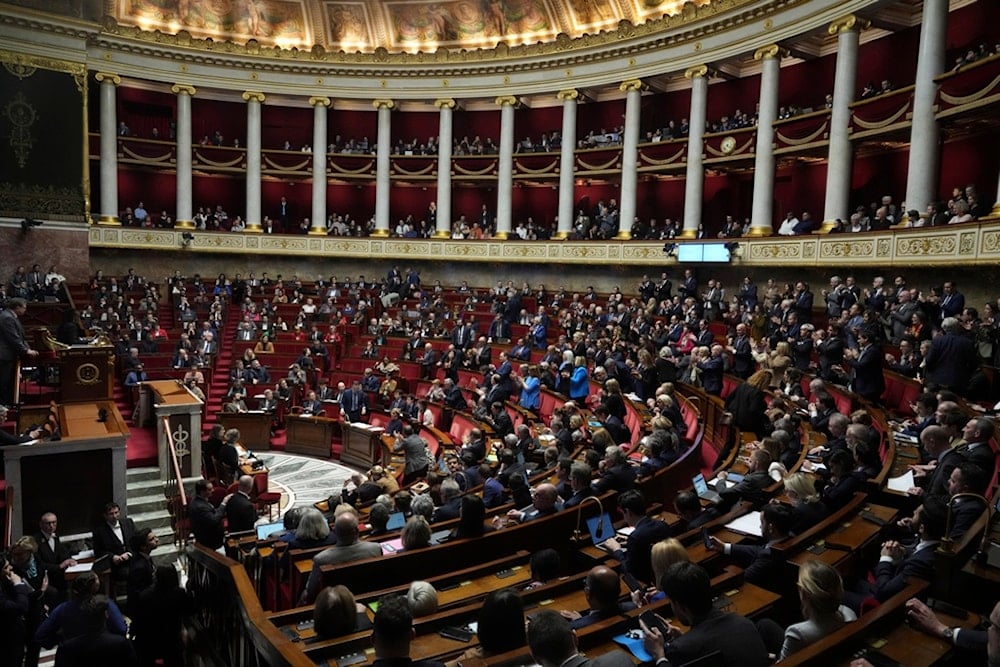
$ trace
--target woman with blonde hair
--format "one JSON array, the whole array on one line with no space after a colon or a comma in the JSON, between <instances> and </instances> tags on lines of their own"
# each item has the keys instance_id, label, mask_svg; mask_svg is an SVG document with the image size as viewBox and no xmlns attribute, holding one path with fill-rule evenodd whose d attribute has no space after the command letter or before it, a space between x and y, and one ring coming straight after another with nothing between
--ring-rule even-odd
<instances>
[{"instance_id":1,"label":"woman with blonde hair","mask_svg":"<svg viewBox=\"0 0 1000 667\"><path fill-rule=\"evenodd\" d=\"M652 547L650 558L655 585L643 590L634 591L631 595L633 602L640 607L664 598L663 587L663 578L668 568L672 565L679 562L689 562L690 558L685 547L678 539L671 537L655 543Z\"/></svg>"},{"instance_id":2,"label":"woman with blonde hair","mask_svg":"<svg viewBox=\"0 0 1000 667\"><path fill-rule=\"evenodd\" d=\"M842 604L844 591L842 579L836 570L822 561L810 560L802 564L799 571L798 588L801 610L805 620L786 628L778 660L784 659L820 639L839 629L847 623L858 619L853 611Z\"/></svg>"},{"instance_id":3,"label":"woman with blonde hair","mask_svg":"<svg viewBox=\"0 0 1000 667\"><path fill-rule=\"evenodd\" d=\"M767 357L766 366L772 371L771 388L779 387L786 370L793 364L790 345L787 341L778 341L773 350Z\"/></svg>"},{"instance_id":4,"label":"woman with blonde hair","mask_svg":"<svg viewBox=\"0 0 1000 667\"><path fill-rule=\"evenodd\" d=\"M813 478L805 473L797 472L786 477L784 483L785 493L791 503L795 516L795 520L792 527L792 533L798 535L820 522L828 515L828 510L816 490Z\"/></svg>"}]
</instances>

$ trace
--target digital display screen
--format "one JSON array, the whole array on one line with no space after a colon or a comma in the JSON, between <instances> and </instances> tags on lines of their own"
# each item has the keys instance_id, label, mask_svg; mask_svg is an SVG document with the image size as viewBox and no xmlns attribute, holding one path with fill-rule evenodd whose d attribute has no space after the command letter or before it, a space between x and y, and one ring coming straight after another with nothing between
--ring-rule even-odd
<instances>
[{"instance_id":1,"label":"digital display screen","mask_svg":"<svg viewBox=\"0 0 1000 667\"><path fill-rule=\"evenodd\" d=\"M726 243L678 243L677 258L679 263L696 263L711 262L726 263L730 261L730 251L725 247Z\"/></svg>"}]
</instances>

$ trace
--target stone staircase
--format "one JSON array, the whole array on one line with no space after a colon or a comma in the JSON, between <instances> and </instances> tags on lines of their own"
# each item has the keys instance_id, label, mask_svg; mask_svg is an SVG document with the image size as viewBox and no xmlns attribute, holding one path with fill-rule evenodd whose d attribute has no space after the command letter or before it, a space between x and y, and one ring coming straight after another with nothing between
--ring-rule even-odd
<instances>
[{"instance_id":1,"label":"stone staircase","mask_svg":"<svg viewBox=\"0 0 1000 667\"><path fill-rule=\"evenodd\" d=\"M127 469L127 493L128 515L135 523L137 528L149 527L158 535L160 545L153 553L154 563L159 564L171 563L176 560L177 550L173 543L173 534L159 469L154 467L141 467Z\"/></svg>"}]
</instances>

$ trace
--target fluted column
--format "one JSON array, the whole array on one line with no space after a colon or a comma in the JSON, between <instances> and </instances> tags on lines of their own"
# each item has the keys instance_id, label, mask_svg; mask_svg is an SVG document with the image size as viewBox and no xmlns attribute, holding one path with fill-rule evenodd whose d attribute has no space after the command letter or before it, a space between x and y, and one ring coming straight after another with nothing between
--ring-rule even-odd
<instances>
[{"instance_id":1,"label":"fluted column","mask_svg":"<svg viewBox=\"0 0 1000 667\"><path fill-rule=\"evenodd\" d=\"M838 35L838 45L832 106L830 120L826 190L822 231L828 232L834 226L836 219L848 220L850 214L850 190L852 178L853 156L849 130L850 118L850 105L854 100L856 82L860 32L870 26L870 22L854 15L847 15L833 22L828 28L829 35Z\"/></svg>"},{"instance_id":2,"label":"fluted column","mask_svg":"<svg viewBox=\"0 0 1000 667\"><path fill-rule=\"evenodd\" d=\"M314 107L312 154L313 159L312 172L312 224L308 234L315 235L326 235L327 205L327 111L331 103L330 98L323 96L314 96L309 98L309 104Z\"/></svg>"},{"instance_id":3,"label":"fluted column","mask_svg":"<svg viewBox=\"0 0 1000 667\"><path fill-rule=\"evenodd\" d=\"M621 83L620 90L626 91L626 101L622 156L622 166L619 215L619 231L616 238L629 240L636 212L638 152L642 82L638 78Z\"/></svg>"},{"instance_id":4,"label":"fluted column","mask_svg":"<svg viewBox=\"0 0 1000 667\"><path fill-rule=\"evenodd\" d=\"M780 76L780 59L788 52L778 46L774 44L758 48L753 57L761 61L762 67L756 137L753 196L751 219L750 236L769 236L772 232L774 176L774 123L777 118L779 80Z\"/></svg>"},{"instance_id":5,"label":"fluted column","mask_svg":"<svg viewBox=\"0 0 1000 667\"><path fill-rule=\"evenodd\" d=\"M438 157L437 190L436 201L436 214L434 236L438 238L446 238L450 237L451 215L451 166L453 142L453 111L455 104L454 99L437 99L434 104L439 110Z\"/></svg>"},{"instance_id":6,"label":"fluted column","mask_svg":"<svg viewBox=\"0 0 1000 667\"><path fill-rule=\"evenodd\" d=\"M574 221L575 155L577 106L580 93L574 89L567 89L559 92L556 97L563 102L562 126L561 135L560 172L558 206L558 225L554 239L564 239L568 237L572 229Z\"/></svg>"},{"instance_id":7,"label":"fluted column","mask_svg":"<svg viewBox=\"0 0 1000 667\"><path fill-rule=\"evenodd\" d=\"M241 96L247 102L246 173L246 202L245 233L262 233L261 220L261 141L262 105L266 98L263 92L256 91L245 91Z\"/></svg>"},{"instance_id":8,"label":"fluted column","mask_svg":"<svg viewBox=\"0 0 1000 667\"><path fill-rule=\"evenodd\" d=\"M385 237L389 235L390 199L391 195L390 166L391 138L391 112L395 105L395 101L388 99L375 99L372 104L377 110L376 188L375 229L371 236L380 237Z\"/></svg>"},{"instance_id":9,"label":"fluted column","mask_svg":"<svg viewBox=\"0 0 1000 667\"><path fill-rule=\"evenodd\" d=\"M905 211L915 209L922 212L937 197L937 182L939 155L939 133L935 115L935 107L937 88L935 77L944 72L947 23L949 4L948 0L924 0L916 76L915 81L905 206L899 206L904 213L902 224L906 224Z\"/></svg>"},{"instance_id":10,"label":"fluted column","mask_svg":"<svg viewBox=\"0 0 1000 667\"><path fill-rule=\"evenodd\" d=\"M703 164L703 138L706 119L707 105L708 67L702 64L685 70L685 77L692 81L691 103L689 115L689 131L687 148L685 193L683 226L681 238L695 238L702 214L704 177Z\"/></svg>"},{"instance_id":11,"label":"fluted column","mask_svg":"<svg viewBox=\"0 0 1000 667\"><path fill-rule=\"evenodd\" d=\"M497 200L497 220L494 238L501 239L506 239L511 231L512 219L513 160L514 142L514 105L518 102L514 96L502 96L496 98L495 103L501 107L501 119L499 153Z\"/></svg>"},{"instance_id":12,"label":"fluted column","mask_svg":"<svg viewBox=\"0 0 1000 667\"><path fill-rule=\"evenodd\" d=\"M175 229L194 229L193 215L192 158L192 97L197 93L194 86L183 84L176 84L170 89L177 97L176 152L176 192Z\"/></svg>"},{"instance_id":13,"label":"fluted column","mask_svg":"<svg viewBox=\"0 0 1000 667\"><path fill-rule=\"evenodd\" d=\"M97 72L95 78L101 85L100 125L101 137L101 156L100 213L97 224L116 226L121 224L118 217L119 208L118 195L117 138L116 89L122 79L116 74L104 72Z\"/></svg>"}]
</instances>

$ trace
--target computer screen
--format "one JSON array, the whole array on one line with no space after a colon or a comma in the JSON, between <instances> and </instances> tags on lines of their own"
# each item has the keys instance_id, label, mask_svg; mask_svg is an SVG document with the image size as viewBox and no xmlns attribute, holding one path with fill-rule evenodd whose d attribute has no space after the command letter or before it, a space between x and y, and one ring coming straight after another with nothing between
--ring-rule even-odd
<instances>
[{"instance_id":1,"label":"computer screen","mask_svg":"<svg viewBox=\"0 0 1000 667\"><path fill-rule=\"evenodd\" d=\"M696 494L702 494L708 491L708 486L703 474L700 473L693 477L693 482Z\"/></svg>"},{"instance_id":2,"label":"computer screen","mask_svg":"<svg viewBox=\"0 0 1000 667\"><path fill-rule=\"evenodd\" d=\"M726 243L678 243L677 258L679 263L698 263L707 262L728 263L730 260L730 252L726 247Z\"/></svg>"}]
</instances>

